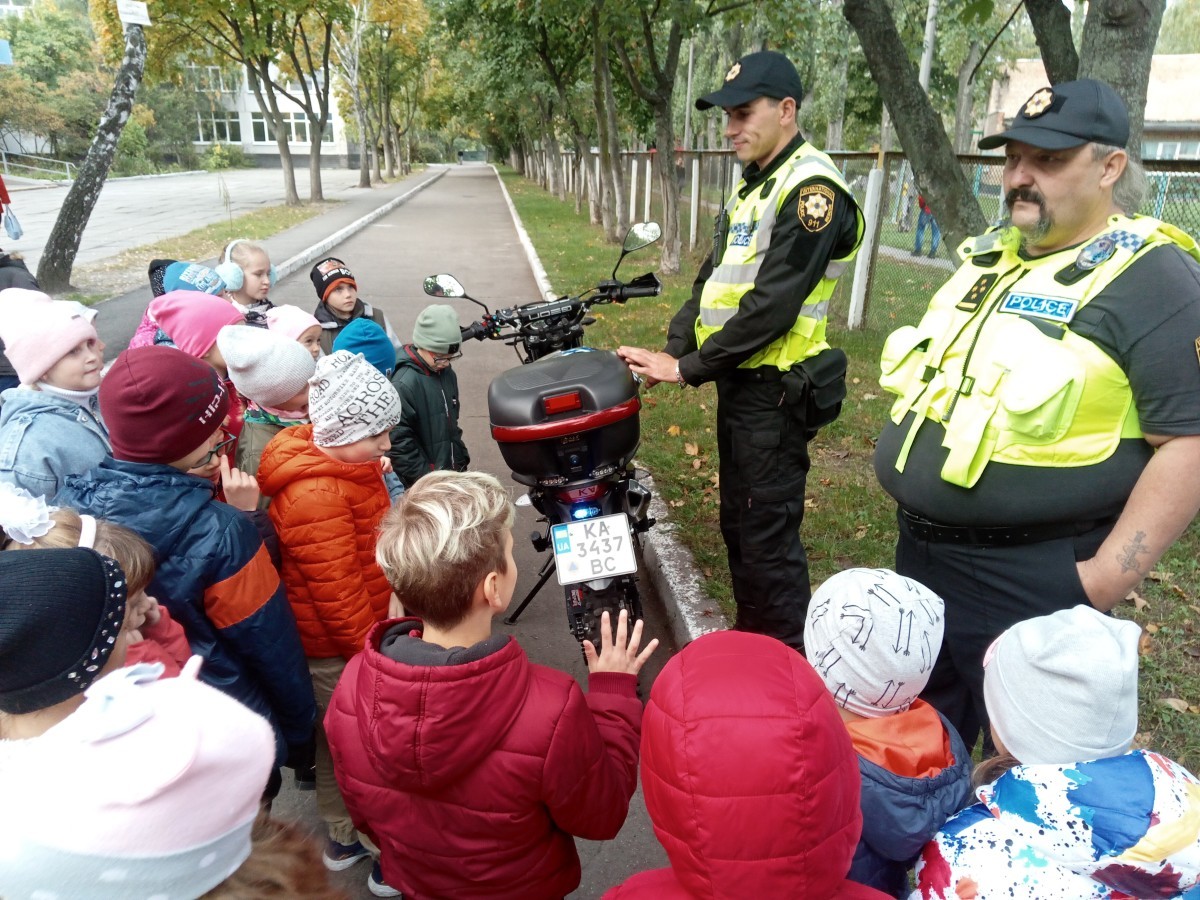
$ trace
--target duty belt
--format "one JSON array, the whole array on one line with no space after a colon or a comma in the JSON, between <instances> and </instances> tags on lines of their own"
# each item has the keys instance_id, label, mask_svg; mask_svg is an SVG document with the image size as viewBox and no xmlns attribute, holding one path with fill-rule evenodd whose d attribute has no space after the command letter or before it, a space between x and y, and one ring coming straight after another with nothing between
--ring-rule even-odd
<instances>
[{"instance_id":1,"label":"duty belt","mask_svg":"<svg viewBox=\"0 0 1200 900\"><path fill-rule=\"evenodd\" d=\"M1082 535L1115 522L1116 517L1088 520L1071 523L1054 523L1013 526L958 526L936 523L900 506L898 515L916 539L937 543L989 546L1018 546Z\"/></svg>"}]
</instances>

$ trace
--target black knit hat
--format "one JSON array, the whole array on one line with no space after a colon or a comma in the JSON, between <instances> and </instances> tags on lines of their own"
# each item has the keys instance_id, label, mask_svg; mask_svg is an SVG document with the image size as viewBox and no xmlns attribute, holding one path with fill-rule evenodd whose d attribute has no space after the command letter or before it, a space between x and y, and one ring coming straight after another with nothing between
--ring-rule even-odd
<instances>
[{"instance_id":1,"label":"black knit hat","mask_svg":"<svg viewBox=\"0 0 1200 900\"><path fill-rule=\"evenodd\" d=\"M317 262L310 272L310 278L316 290L317 295L322 302L328 299L330 293L340 284L347 284L356 288L357 284L347 265L340 259L330 257Z\"/></svg>"},{"instance_id":2,"label":"black knit hat","mask_svg":"<svg viewBox=\"0 0 1200 900\"><path fill-rule=\"evenodd\" d=\"M88 548L0 552L0 712L22 714L49 708L82 692L96 679L112 653L125 618L127 593L124 573L116 562Z\"/></svg>"}]
</instances>

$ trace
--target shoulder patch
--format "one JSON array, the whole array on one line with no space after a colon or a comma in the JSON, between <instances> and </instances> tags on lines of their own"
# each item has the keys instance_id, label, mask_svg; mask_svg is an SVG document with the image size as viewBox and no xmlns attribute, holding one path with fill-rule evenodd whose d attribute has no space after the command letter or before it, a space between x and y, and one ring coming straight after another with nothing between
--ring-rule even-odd
<instances>
[{"instance_id":1,"label":"shoulder patch","mask_svg":"<svg viewBox=\"0 0 1200 900\"><path fill-rule=\"evenodd\" d=\"M977 309L999 277L995 272L982 275L972 286L955 307L962 311L973 312Z\"/></svg>"},{"instance_id":2,"label":"shoulder patch","mask_svg":"<svg viewBox=\"0 0 1200 900\"><path fill-rule=\"evenodd\" d=\"M1200 338L1195 339L1196 354L1197 353L1198 364L1200 364Z\"/></svg>"},{"instance_id":3,"label":"shoulder patch","mask_svg":"<svg viewBox=\"0 0 1200 900\"><path fill-rule=\"evenodd\" d=\"M819 232L829 225L833 217L835 206L835 192L829 186L821 184L813 184L802 187L799 192L798 213L800 222L807 231L813 233Z\"/></svg>"}]
</instances>

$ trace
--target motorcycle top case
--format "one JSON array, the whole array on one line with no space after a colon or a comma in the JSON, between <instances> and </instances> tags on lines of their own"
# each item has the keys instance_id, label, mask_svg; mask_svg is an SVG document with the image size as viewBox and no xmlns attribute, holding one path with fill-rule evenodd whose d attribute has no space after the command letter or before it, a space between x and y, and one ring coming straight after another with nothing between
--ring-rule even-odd
<instances>
[{"instance_id":1,"label":"motorcycle top case","mask_svg":"<svg viewBox=\"0 0 1200 900\"><path fill-rule=\"evenodd\" d=\"M487 397L492 434L516 480L526 484L552 486L580 480L604 477L624 467L634 455L640 440L639 412L640 406L637 385L627 366L613 352L579 348L547 356L540 360L505 371L492 381Z\"/></svg>"}]
</instances>

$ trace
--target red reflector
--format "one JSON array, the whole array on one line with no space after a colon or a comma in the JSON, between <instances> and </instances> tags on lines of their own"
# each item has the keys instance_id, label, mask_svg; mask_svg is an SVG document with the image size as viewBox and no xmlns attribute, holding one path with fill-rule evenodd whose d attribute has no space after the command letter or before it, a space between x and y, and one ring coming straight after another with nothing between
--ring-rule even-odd
<instances>
[{"instance_id":1,"label":"red reflector","mask_svg":"<svg viewBox=\"0 0 1200 900\"><path fill-rule=\"evenodd\" d=\"M542 401L544 410L547 415L552 415L581 409L582 405L580 395L578 391L544 397Z\"/></svg>"}]
</instances>

